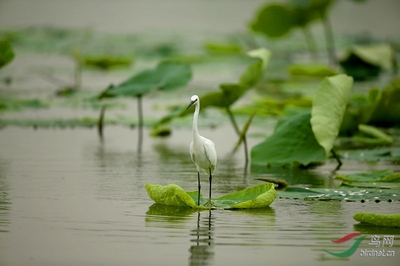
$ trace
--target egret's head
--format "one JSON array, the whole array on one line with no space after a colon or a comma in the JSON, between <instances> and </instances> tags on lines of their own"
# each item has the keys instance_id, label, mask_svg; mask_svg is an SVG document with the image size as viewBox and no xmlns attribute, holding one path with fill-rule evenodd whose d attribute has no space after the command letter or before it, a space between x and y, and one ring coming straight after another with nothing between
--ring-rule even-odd
<instances>
[{"instance_id":1,"label":"egret's head","mask_svg":"<svg viewBox=\"0 0 400 266\"><path fill-rule=\"evenodd\" d=\"M191 95L190 101L191 101L188 107L186 108L188 109L193 105L197 103L199 101L199 97L197 95L193 95L192 97Z\"/></svg>"}]
</instances>

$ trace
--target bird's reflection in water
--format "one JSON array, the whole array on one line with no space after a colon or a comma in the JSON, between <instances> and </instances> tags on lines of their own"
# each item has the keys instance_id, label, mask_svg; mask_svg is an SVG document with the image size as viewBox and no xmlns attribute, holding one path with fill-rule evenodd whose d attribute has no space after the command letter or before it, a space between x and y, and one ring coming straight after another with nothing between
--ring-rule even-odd
<instances>
[{"instance_id":1,"label":"bird's reflection in water","mask_svg":"<svg viewBox=\"0 0 400 266\"><path fill-rule=\"evenodd\" d=\"M213 250L214 243L213 234L213 222L212 213L211 209L208 213L208 217L201 217L201 212L198 212L197 221L197 225L195 229L191 230L191 240L192 244L189 250L190 254L189 259L189 265L209 265L214 257L215 252Z\"/></svg>"}]
</instances>

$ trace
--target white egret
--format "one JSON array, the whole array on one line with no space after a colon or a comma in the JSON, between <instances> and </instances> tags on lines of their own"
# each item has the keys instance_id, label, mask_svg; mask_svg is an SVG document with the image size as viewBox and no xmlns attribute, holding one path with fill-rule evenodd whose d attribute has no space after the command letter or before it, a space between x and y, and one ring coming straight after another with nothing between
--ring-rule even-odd
<instances>
[{"instance_id":1,"label":"white egret","mask_svg":"<svg viewBox=\"0 0 400 266\"><path fill-rule=\"evenodd\" d=\"M188 110L192 105L196 105L193 120L193 126L192 130L193 136L193 140L190 145L190 154L192 160L196 166L198 174L198 205L200 205L200 192L201 188L200 179L200 169L204 170L206 174L209 174L209 198L206 206L212 205L211 198L212 177L217 161L217 155L214 142L204 137L199 134L197 124L200 107L200 100L197 95L193 95L190 100L192 100L187 108Z\"/></svg>"}]
</instances>

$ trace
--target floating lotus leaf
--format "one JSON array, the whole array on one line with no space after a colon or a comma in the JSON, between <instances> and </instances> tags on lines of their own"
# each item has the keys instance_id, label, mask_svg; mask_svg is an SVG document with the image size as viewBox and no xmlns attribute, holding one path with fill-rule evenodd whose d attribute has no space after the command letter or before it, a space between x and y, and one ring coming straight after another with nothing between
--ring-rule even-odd
<instances>
[{"instance_id":1,"label":"floating lotus leaf","mask_svg":"<svg viewBox=\"0 0 400 266\"><path fill-rule=\"evenodd\" d=\"M233 193L211 200L215 206L212 208L223 209L237 209L260 208L268 207L276 198L276 192L272 183L265 183L263 184L252 187ZM207 202L201 195L201 207L196 204L197 198L197 191L189 192L184 191L181 187L175 184L171 184L164 186L160 185L146 184L146 190L150 198L157 203L162 205L182 207L184 206L199 209L209 209L209 207L202 206Z\"/></svg>"},{"instance_id":2,"label":"floating lotus leaf","mask_svg":"<svg viewBox=\"0 0 400 266\"><path fill-rule=\"evenodd\" d=\"M400 227L400 213L392 214L383 214L367 212L359 212L354 215L353 218L357 221L364 223L378 226L393 227Z\"/></svg>"},{"instance_id":3,"label":"floating lotus leaf","mask_svg":"<svg viewBox=\"0 0 400 266\"><path fill-rule=\"evenodd\" d=\"M366 188L362 189L353 187L342 186L337 188L314 188L310 189L298 187L288 187L283 191L278 191L277 194L278 198L296 199L307 200L330 201L332 200L337 201L346 201L353 202L357 201L361 202L365 202L396 201L400 200L400 189L388 189L370 188Z\"/></svg>"},{"instance_id":4,"label":"floating lotus leaf","mask_svg":"<svg viewBox=\"0 0 400 266\"><path fill-rule=\"evenodd\" d=\"M345 182L400 182L400 173L396 173L391 170L381 170L377 171L364 173L346 174L336 175L335 178L341 180Z\"/></svg>"}]
</instances>

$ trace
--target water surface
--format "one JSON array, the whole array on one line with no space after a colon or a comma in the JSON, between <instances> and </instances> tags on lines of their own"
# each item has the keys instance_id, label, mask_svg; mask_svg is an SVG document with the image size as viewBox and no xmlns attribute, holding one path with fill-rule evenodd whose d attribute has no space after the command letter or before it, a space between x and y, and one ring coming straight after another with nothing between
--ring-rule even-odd
<instances>
[{"instance_id":1,"label":"water surface","mask_svg":"<svg viewBox=\"0 0 400 266\"><path fill-rule=\"evenodd\" d=\"M167 207L156 205L149 199L144 188L145 183L176 183L189 191L197 188L195 168L191 162L187 150L192 136L189 130L176 130L169 139L156 139L145 136L142 151L138 153L136 130L120 127L107 127L104 142L98 140L95 129L36 129L8 127L0 131L0 265L267 265L292 265L302 263L310 265L331 265L339 263L350 265L397 265L399 252L400 229L360 227L352 218L353 214L360 211L385 212L399 212L400 202L363 203L351 202L308 201L277 199L268 209L227 211L220 210L198 212L191 209ZM332 183L331 172L335 165L331 162L312 171L298 170L272 170L267 174L244 173L242 152L231 155L232 144L228 143L226 129L202 130L203 134L214 138L220 159L214 181L213 195L217 196L260 183L253 178L277 176L305 186L325 186ZM371 236L375 235L395 235L395 243L390 249L398 253L394 258L372 258L360 257L361 248L372 248L368 244ZM352 232L358 232L367 236L353 256L341 260L326 253L323 249L340 252L350 247L353 241L341 245L330 242ZM381 169L385 165L345 164L342 171ZM207 178L203 175L203 188L207 189Z\"/></svg>"}]
</instances>

